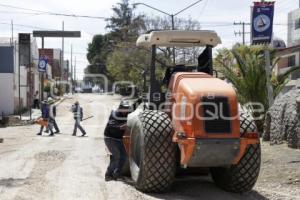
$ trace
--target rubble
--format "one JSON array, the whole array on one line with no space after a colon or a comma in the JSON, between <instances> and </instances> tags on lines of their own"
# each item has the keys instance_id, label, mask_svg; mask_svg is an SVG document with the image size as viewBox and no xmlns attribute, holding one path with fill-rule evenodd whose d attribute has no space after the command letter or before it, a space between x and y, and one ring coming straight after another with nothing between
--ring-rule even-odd
<instances>
[{"instance_id":1,"label":"rubble","mask_svg":"<svg viewBox=\"0 0 300 200\"><path fill-rule=\"evenodd\" d=\"M292 148L300 148L300 93L300 89L294 89L279 97L275 101L273 105L269 110L267 114L266 119L265 129L263 137L264 140L270 140L270 144L281 144L285 141L287 141L288 146Z\"/></svg>"}]
</instances>

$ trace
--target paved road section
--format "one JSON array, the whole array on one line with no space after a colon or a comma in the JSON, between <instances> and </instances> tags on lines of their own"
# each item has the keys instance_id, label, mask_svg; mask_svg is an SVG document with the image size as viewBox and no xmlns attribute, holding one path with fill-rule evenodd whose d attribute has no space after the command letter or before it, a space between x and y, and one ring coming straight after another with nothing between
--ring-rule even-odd
<instances>
[{"instance_id":1,"label":"paved road section","mask_svg":"<svg viewBox=\"0 0 300 200\"><path fill-rule=\"evenodd\" d=\"M78 199L91 200L128 200L153 199L192 200L196 199L215 200L232 200L239 199L244 200L263 199L300 199L300 151L288 149L285 145L275 146L263 145L262 168L258 183L253 191L242 195L227 193L215 186L209 176L178 177L171 191L164 194L144 194L136 190L129 179L125 182L104 182L104 175L108 161L103 140L103 130L109 114L112 107L116 106L121 99L116 96L111 96L91 94L79 94L72 99L68 99L59 105L57 121L62 133L52 138L45 135L41 137L35 136L40 128L36 125L17 127L0 128L0 137L4 138L4 143L0 144L0 200L7 200L74 200ZM79 100L84 110L85 117L94 116L88 120L84 121L83 125L88 132L88 137L72 137L73 121L70 108L75 99Z\"/></svg>"}]
</instances>

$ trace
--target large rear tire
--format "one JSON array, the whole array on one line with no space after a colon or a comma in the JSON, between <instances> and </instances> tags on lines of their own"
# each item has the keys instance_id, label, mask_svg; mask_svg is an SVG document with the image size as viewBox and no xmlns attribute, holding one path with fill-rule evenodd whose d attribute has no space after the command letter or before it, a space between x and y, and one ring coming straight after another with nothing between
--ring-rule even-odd
<instances>
[{"instance_id":1,"label":"large rear tire","mask_svg":"<svg viewBox=\"0 0 300 200\"><path fill-rule=\"evenodd\" d=\"M249 191L253 188L257 180L259 173L260 169L261 157L261 152L260 143L253 145L248 145L247 149L246 149L245 153L237 165L232 165L228 167L216 167L210 169L212 177L214 181L217 185L225 190L230 192L241 193ZM256 131L256 126L254 121L250 113L244 110L240 110L240 132L242 137L247 131L252 132Z\"/></svg>"},{"instance_id":2,"label":"large rear tire","mask_svg":"<svg viewBox=\"0 0 300 200\"><path fill-rule=\"evenodd\" d=\"M176 166L176 148L175 143L172 142L172 135L173 131L170 119L167 114L159 111L142 111L139 115L131 131L131 135L129 159L131 175L137 189L144 192L164 192L170 188L174 181Z\"/></svg>"}]
</instances>

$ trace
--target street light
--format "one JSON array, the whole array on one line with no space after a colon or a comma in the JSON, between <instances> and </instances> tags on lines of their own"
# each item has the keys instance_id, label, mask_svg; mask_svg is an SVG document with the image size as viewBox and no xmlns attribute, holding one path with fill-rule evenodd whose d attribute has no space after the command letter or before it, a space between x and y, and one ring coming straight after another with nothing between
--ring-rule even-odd
<instances>
[{"instance_id":1,"label":"street light","mask_svg":"<svg viewBox=\"0 0 300 200\"><path fill-rule=\"evenodd\" d=\"M174 17L187 10L188 9L201 2L203 0L199 0L191 4L183 9L179 11L174 14L171 14L154 7L144 3L134 3L133 6L143 5L147 7L152 9L169 16L170 18L171 16L172 30L175 30L174 19ZM175 48L173 48L173 63L175 66Z\"/></svg>"}]
</instances>

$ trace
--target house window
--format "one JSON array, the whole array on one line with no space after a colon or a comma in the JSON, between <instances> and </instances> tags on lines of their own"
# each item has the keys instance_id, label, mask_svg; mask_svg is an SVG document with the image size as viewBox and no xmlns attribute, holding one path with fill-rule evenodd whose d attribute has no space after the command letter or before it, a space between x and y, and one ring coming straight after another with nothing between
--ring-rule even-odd
<instances>
[{"instance_id":1,"label":"house window","mask_svg":"<svg viewBox=\"0 0 300 200\"><path fill-rule=\"evenodd\" d=\"M295 30L300 29L300 18L299 18L295 20Z\"/></svg>"},{"instance_id":2,"label":"house window","mask_svg":"<svg viewBox=\"0 0 300 200\"><path fill-rule=\"evenodd\" d=\"M291 56L289 56L288 59L288 67L292 67L296 65L295 59L295 55Z\"/></svg>"}]
</instances>

